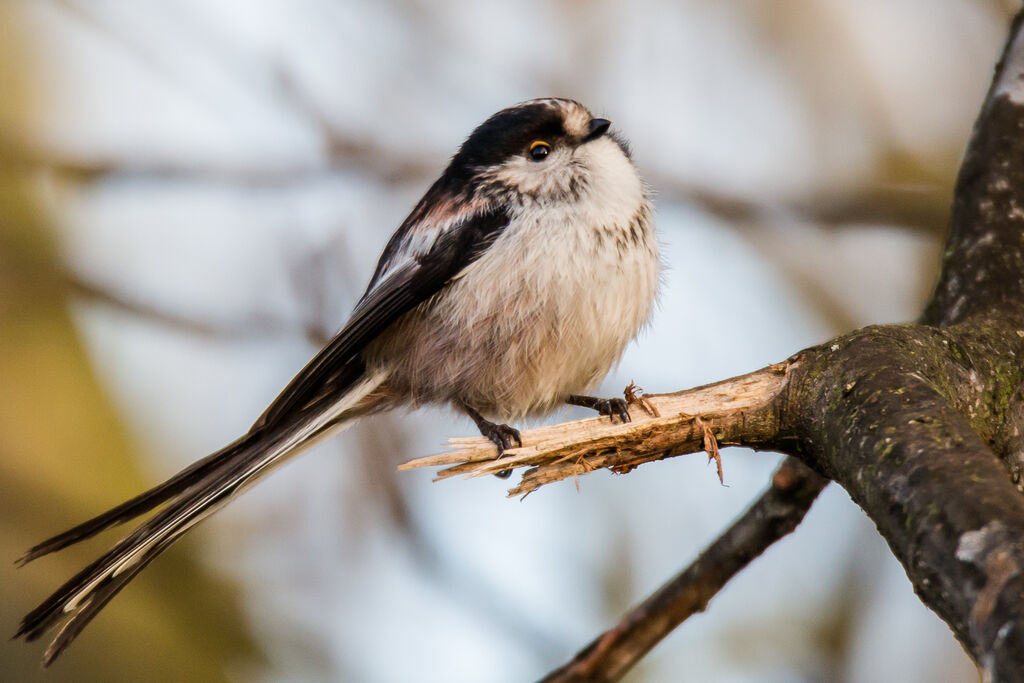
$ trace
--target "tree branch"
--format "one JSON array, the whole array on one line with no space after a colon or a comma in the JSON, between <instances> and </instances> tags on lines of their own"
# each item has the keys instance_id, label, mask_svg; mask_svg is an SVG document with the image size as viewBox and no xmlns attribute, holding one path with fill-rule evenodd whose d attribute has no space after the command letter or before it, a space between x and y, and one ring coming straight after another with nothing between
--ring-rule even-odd
<instances>
[{"instance_id":1,"label":"tree branch","mask_svg":"<svg viewBox=\"0 0 1024 683\"><path fill-rule=\"evenodd\" d=\"M495 461L493 444L483 437L453 438L449 440L455 451L421 458L402 464L399 469L441 466L450 466L438 473L438 479L461 475L475 477L521 467L529 467L519 484L508 492L510 496L527 494L544 485L604 467L623 474L643 463L704 450L704 429L700 422L709 423L718 443L767 449L774 442L778 429L776 402L787 386L797 362L788 360L730 380L671 394L645 396L630 406L631 423L612 423L607 417L592 418L522 431L524 446L506 451L505 457Z\"/></svg>"},{"instance_id":2,"label":"tree branch","mask_svg":"<svg viewBox=\"0 0 1024 683\"><path fill-rule=\"evenodd\" d=\"M1006 555L1002 566L1024 567L1024 540L1024 502L989 445L993 427L1003 421L998 411L1006 389L998 379L1024 352L1024 344L975 338L975 330L908 325L869 328L844 336L840 345L806 351L782 413L783 448L843 486L875 523L925 603L945 619L967 650L997 680L1005 680L1024 666L1024 574L997 577L988 571L993 557ZM996 376L962 366L954 357L979 358L1011 359ZM993 609L975 610L982 593L990 595Z\"/></svg>"},{"instance_id":3,"label":"tree branch","mask_svg":"<svg viewBox=\"0 0 1024 683\"><path fill-rule=\"evenodd\" d=\"M773 475L771 485L753 505L688 567L632 610L614 627L605 632L578 653L574 659L542 679L544 683L617 681L663 638L689 617L704 610L711 599L737 573L775 542L795 529L828 481L795 459L789 457Z\"/></svg>"},{"instance_id":4,"label":"tree branch","mask_svg":"<svg viewBox=\"0 0 1024 683\"><path fill-rule=\"evenodd\" d=\"M1014 20L1008 41L977 121L957 179L951 221L939 284L922 317L922 322L933 325L948 326L980 314L998 318L1003 312L1015 311L1019 316L1024 306L1024 242L1020 238L1024 225L1024 137L1021 133L1024 122L1024 33L1021 29L1023 11Z\"/></svg>"}]
</instances>

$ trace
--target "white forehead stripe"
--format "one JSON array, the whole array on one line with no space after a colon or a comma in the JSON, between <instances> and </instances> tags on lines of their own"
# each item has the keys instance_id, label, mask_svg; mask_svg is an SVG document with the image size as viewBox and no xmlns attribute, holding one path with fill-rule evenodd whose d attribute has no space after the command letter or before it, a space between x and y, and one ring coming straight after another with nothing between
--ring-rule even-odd
<instances>
[{"instance_id":1,"label":"white forehead stripe","mask_svg":"<svg viewBox=\"0 0 1024 683\"><path fill-rule=\"evenodd\" d=\"M591 114L584 107L576 105L565 109L565 129L571 134L579 136L585 136L589 131L589 125L592 118Z\"/></svg>"},{"instance_id":2,"label":"white forehead stripe","mask_svg":"<svg viewBox=\"0 0 1024 683\"><path fill-rule=\"evenodd\" d=\"M566 131L572 135L583 136L589 131L589 125L593 115L581 104L573 100L560 98L540 98L523 102L519 106L542 104L562 112Z\"/></svg>"}]
</instances>

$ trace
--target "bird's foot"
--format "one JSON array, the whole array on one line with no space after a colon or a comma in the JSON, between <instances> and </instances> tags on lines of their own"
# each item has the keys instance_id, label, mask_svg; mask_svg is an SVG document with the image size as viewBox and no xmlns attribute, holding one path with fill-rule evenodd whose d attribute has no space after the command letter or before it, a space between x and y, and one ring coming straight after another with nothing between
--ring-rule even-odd
<instances>
[{"instance_id":1,"label":"bird's foot","mask_svg":"<svg viewBox=\"0 0 1024 683\"><path fill-rule=\"evenodd\" d=\"M486 437L496 445L498 452L496 459L503 458L505 450L515 447L522 447L522 441L520 431L506 424L499 424L488 421L467 405L462 405L463 410L474 420L482 436ZM496 472L495 476L502 478L508 478L511 474L511 469Z\"/></svg>"},{"instance_id":2,"label":"bird's foot","mask_svg":"<svg viewBox=\"0 0 1024 683\"><path fill-rule=\"evenodd\" d=\"M600 415L609 417L613 423L617 416L623 424L631 421L628 409L628 404L626 400L622 398L615 398L605 399L593 397L577 395L571 395L566 401L567 404L590 408L598 411Z\"/></svg>"},{"instance_id":3,"label":"bird's foot","mask_svg":"<svg viewBox=\"0 0 1024 683\"><path fill-rule=\"evenodd\" d=\"M522 446L520 431L506 424L496 424L482 419L482 423L478 423L481 434L490 440L497 446L498 452L496 459L504 458L504 451L513 447L513 441L516 446ZM504 479L510 477L512 469L506 469L495 473L495 476Z\"/></svg>"}]
</instances>

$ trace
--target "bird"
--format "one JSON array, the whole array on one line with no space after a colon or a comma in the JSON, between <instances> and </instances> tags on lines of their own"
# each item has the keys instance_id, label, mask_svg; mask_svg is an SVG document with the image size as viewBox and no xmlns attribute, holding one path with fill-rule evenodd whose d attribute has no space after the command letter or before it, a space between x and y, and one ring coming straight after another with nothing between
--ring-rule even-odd
<instances>
[{"instance_id":1,"label":"bird","mask_svg":"<svg viewBox=\"0 0 1024 683\"><path fill-rule=\"evenodd\" d=\"M630 421L624 398L601 399L588 395L618 361L627 345L649 321L657 296L662 268L649 188L638 173L625 138L576 100L551 97L525 101L497 112L473 130L385 246L368 285L344 326L294 377L241 437L154 487L73 528L34 546L19 561L20 566L151 512L148 518L24 617L15 636L32 641L60 626L43 656L44 667L52 663L121 589L181 536L282 463L364 416L401 406L448 405L466 414L496 447L496 458L522 443L521 433L507 423L546 415L565 404L589 407L612 420Z\"/></svg>"}]
</instances>

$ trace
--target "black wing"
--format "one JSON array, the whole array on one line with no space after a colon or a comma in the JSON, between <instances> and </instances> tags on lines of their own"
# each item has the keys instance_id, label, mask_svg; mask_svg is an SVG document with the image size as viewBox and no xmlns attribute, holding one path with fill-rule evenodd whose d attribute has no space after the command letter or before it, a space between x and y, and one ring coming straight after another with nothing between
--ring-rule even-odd
<instances>
[{"instance_id":1,"label":"black wing","mask_svg":"<svg viewBox=\"0 0 1024 683\"><path fill-rule=\"evenodd\" d=\"M407 221L393 237L381 258L369 289L361 298L347 324L293 379L253 425L254 430L278 424L289 416L304 412L309 407L338 397L361 375L363 368L360 352L399 318L443 289L455 276L484 252L508 225L510 218L504 210L490 209L467 215L465 219L434 228L439 234L432 244L417 252L405 249L414 233L429 234L430 227Z\"/></svg>"}]
</instances>

